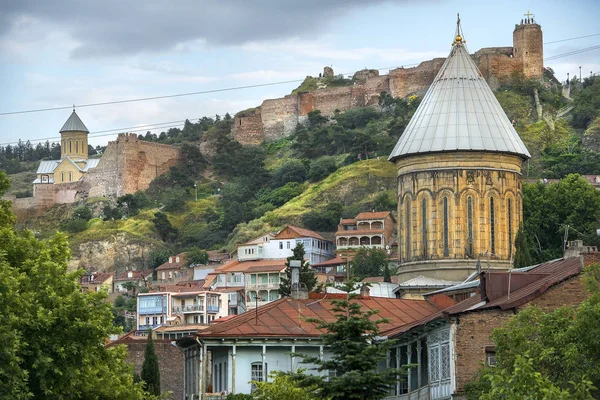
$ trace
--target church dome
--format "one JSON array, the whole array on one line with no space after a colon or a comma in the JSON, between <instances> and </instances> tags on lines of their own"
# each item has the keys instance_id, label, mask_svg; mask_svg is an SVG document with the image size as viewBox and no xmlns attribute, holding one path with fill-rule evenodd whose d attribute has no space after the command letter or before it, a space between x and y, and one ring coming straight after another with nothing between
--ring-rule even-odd
<instances>
[{"instance_id":1,"label":"church dome","mask_svg":"<svg viewBox=\"0 0 600 400\"><path fill-rule=\"evenodd\" d=\"M77 114L74 109L72 113L65 123L59 132L61 133L66 132L84 132L89 133L89 131Z\"/></svg>"}]
</instances>

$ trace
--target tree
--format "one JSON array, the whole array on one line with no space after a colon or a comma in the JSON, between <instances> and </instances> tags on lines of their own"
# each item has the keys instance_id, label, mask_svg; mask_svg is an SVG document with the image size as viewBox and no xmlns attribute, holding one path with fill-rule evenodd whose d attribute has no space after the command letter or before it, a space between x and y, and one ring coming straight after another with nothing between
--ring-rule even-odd
<instances>
[{"instance_id":1,"label":"tree","mask_svg":"<svg viewBox=\"0 0 600 400\"><path fill-rule=\"evenodd\" d=\"M300 183L304 182L307 178L307 169L305 165L299 160L292 159L279 167L273 174L271 186L277 188L286 185L287 183L294 182Z\"/></svg>"},{"instance_id":2,"label":"tree","mask_svg":"<svg viewBox=\"0 0 600 400\"><path fill-rule=\"evenodd\" d=\"M360 280L364 279L366 277L373 277L382 276L386 267L388 264L388 256L385 251L381 249L361 247L357 251L351 263L352 267L352 272L355 277Z\"/></svg>"},{"instance_id":3,"label":"tree","mask_svg":"<svg viewBox=\"0 0 600 400\"><path fill-rule=\"evenodd\" d=\"M391 277L391 273L388 262L386 264L383 271L383 281L389 283L393 282L392 281Z\"/></svg>"},{"instance_id":4,"label":"tree","mask_svg":"<svg viewBox=\"0 0 600 400\"><path fill-rule=\"evenodd\" d=\"M62 399L85 398L140 399L144 397L141 385L134 384L132 368L126 363L126 348L119 346L107 348L105 342L109 335L118 331L112 323L113 315L105 292L81 292L78 280L82 275L82 271L68 272L69 248L65 235L59 233L47 240L39 240L28 230L16 231L8 203L0 200L0 308L3 321L0 329L0 399ZM4 172L0 171L0 196L8 187L8 181Z\"/></svg>"},{"instance_id":5,"label":"tree","mask_svg":"<svg viewBox=\"0 0 600 400\"><path fill-rule=\"evenodd\" d=\"M521 225L518 230L515 239L515 253L514 264L515 268L520 268L528 266L533 265L533 261L531 255L530 247L525 234L523 226Z\"/></svg>"},{"instance_id":6,"label":"tree","mask_svg":"<svg viewBox=\"0 0 600 400\"><path fill-rule=\"evenodd\" d=\"M84 205L85 206L80 206L76 208L73 212L73 218L78 219L85 220L83 221L88 221L93 217L92 210L88 207Z\"/></svg>"},{"instance_id":7,"label":"tree","mask_svg":"<svg viewBox=\"0 0 600 400\"><path fill-rule=\"evenodd\" d=\"M208 252L197 247L194 247L186 251L186 255L187 259L191 265L196 264L206 265L209 261L209 257Z\"/></svg>"},{"instance_id":8,"label":"tree","mask_svg":"<svg viewBox=\"0 0 600 400\"><path fill-rule=\"evenodd\" d=\"M148 267L152 269L154 269L166 262L168 261L170 254L171 253L167 250L155 250L150 253L149 258L149 262Z\"/></svg>"},{"instance_id":9,"label":"tree","mask_svg":"<svg viewBox=\"0 0 600 400\"><path fill-rule=\"evenodd\" d=\"M331 157L325 156L311 162L308 177L312 182L316 182L325 178L338 169L338 165L336 157Z\"/></svg>"},{"instance_id":10,"label":"tree","mask_svg":"<svg viewBox=\"0 0 600 400\"><path fill-rule=\"evenodd\" d=\"M252 384L256 386L256 390L252 394L252 399L263 400L306 400L317 399L310 394L310 390L306 390L297 386L297 383L287 374L279 372L270 374L270 382L261 382L253 381Z\"/></svg>"},{"instance_id":11,"label":"tree","mask_svg":"<svg viewBox=\"0 0 600 400\"><path fill-rule=\"evenodd\" d=\"M469 399L568 399L592 399L598 395L597 389L600 385L600 326L597 322L600 318L600 265L596 264L586 268L583 279L591 296L577 307L566 306L547 313L535 306L526 308L513 317L501 328L494 330L492 338L496 345L496 367L483 370L478 380L468 386Z\"/></svg>"},{"instance_id":12,"label":"tree","mask_svg":"<svg viewBox=\"0 0 600 400\"><path fill-rule=\"evenodd\" d=\"M144 387L147 392L153 395L161 395L160 384L160 374L158 360L157 356L155 352L152 329L148 329L148 339L145 351L141 374L141 378L144 383Z\"/></svg>"},{"instance_id":13,"label":"tree","mask_svg":"<svg viewBox=\"0 0 600 400\"><path fill-rule=\"evenodd\" d=\"M346 299L331 301L336 319L330 322L318 319L307 319L325 332L321 337L322 343L331 351L332 355L330 359L326 360L320 357L302 356L304 363L314 364L320 375L309 375L302 373L292 374L293 379L301 386L311 391L316 397L334 400L351 399L382 399L389 395L389 388L396 380L401 371L397 369L389 368L382 370L378 370L380 363L385 362L387 353L394 341L382 340L379 336L379 324L389 321L385 319L376 319L379 310L361 311L361 305L354 299L359 295L350 293L357 287L354 282L345 283L344 290L348 294ZM323 376L322 372L329 372L329 376Z\"/></svg>"},{"instance_id":14,"label":"tree","mask_svg":"<svg viewBox=\"0 0 600 400\"><path fill-rule=\"evenodd\" d=\"M309 292L314 288L317 282L317 279L309 263L304 259L305 253L304 247L302 243L298 243L293 250L293 255L287 258L285 273L285 276L281 278L279 292L282 297L289 296L291 295L291 283L292 269L290 266L290 260L301 260L300 273L300 284L304 285Z\"/></svg>"},{"instance_id":15,"label":"tree","mask_svg":"<svg viewBox=\"0 0 600 400\"><path fill-rule=\"evenodd\" d=\"M159 212L157 212L154 217L153 221L154 225L162 240L166 242L173 242L177 238L178 234L178 230L173 227L166 214Z\"/></svg>"}]
</instances>

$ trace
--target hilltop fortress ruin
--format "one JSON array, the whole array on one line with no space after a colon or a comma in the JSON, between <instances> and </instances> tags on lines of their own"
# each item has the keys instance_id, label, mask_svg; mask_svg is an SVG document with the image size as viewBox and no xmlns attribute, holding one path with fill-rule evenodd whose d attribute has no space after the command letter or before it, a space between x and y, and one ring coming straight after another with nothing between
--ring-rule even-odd
<instances>
[{"instance_id":1,"label":"hilltop fortress ruin","mask_svg":"<svg viewBox=\"0 0 600 400\"><path fill-rule=\"evenodd\" d=\"M309 112L319 110L323 115L332 116L335 110L344 111L358 107L377 105L380 92L386 92L397 98L403 98L413 94L423 94L433 81L446 58L436 58L422 63L413 68L399 68L390 70L389 74L380 76L378 70L362 70L353 75L353 86L323 88L308 92L291 94L282 98L264 100L260 106L248 111L236 114L234 121L233 134L234 138L241 143L254 145L277 140L292 134L298 124L306 120ZM532 20L522 20L520 24L516 24L513 33L513 47L503 47L482 48L471 56L485 79L494 90L507 81L511 76L521 75L527 78L540 79L543 75L543 40L541 26ZM333 79L333 71L326 66L321 79Z\"/></svg>"}]
</instances>

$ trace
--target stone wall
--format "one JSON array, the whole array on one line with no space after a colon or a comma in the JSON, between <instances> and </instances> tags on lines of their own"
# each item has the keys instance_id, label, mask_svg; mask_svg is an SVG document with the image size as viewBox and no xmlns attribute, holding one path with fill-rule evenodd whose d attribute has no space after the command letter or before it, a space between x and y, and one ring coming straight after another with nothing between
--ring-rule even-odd
<instances>
[{"instance_id":1,"label":"stone wall","mask_svg":"<svg viewBox=\"0 0 600 400\"><path fill-rule=\"evenodd\" d=\"M522 63L522 72L526 78L540 78L543 74L543 37L540 25L533 23L527 24L520 24L516 26L513 35L514 57L519 59Z\"/></svg>"},{"instance_id":2,"label":"stone wall","mask_svg":"<svg viewBox=\"0 0 600 400\"><path fill-rule=\"evenodd\" d=\"M117 197L147 189L153 179L166 172L180 161L181 154L179 149L172 146L139 140L135 134L119 134L117 140L109 143L97 167L89 172L83 179L91 186L89 197Z\"/></svg>"},{"instance_id":3,"label":"stone wall","mask_svg":"<svg viewBox=\"0 0 600 400\"><path fill-rule=\"evenodd\" d=\"M46 211L57 204L66 204L75 202L86 198L90 187L85 183L81 181L61 184L40 184L34 185L34 196L26 198L10 198L13 204L13 211L18 220L22 221L28 218L41 216Z\"/></svg>"},{"instance_id":4,"label":"stone wall","mask_svg":"<svg viewBox=\"0 0 600 400\"><path fill-rule=\"evenodd\" d=\"M474 379L481 366L486 362L486 355L485 348L495 344L490 337L493 330L503 325L508 319L514 315L513 310L507 310L503 311L498 309L467 313L460 316L456 329L456 362L457 392L461 393L464 389L464 384ZM586 299L589 294L585 290L581 276L576 276L551 288L543 294L519 309L534 305L548 311L556 309L565 305L576 306Z\"/></svg>"},{"instance_id":5,"label":"stone wall","mask_svg":"<svg viewBox=\"0 0 600 400\"><path fill-rule=\"evenodd\" d=\"M242 144L247 145L258 145L264 141L263 126L261 112L261 108L259 107L250 112L243 114L240 113L235 116L232 130L233 138Z\"/></svg>"},{"instance_id":6,"label":"stone wall","mask_svg":"<svg viewBox=\"0 0 600 400\"><path fill-rule=\"evenodd\" d=\"M173 391L173 399L183 399L183 369L184 365L183 352L168 340L161 340L155 339L154 344L159 364L161 391ZM143 339L120 342L110 345L123 344L128 348L128 356L127 361L133 364L136 373L141 374L147 340Z\"/></svg>"},{"instance_id":7,"label":"stone wall","mask_svg":"<svg viewBox=\"0 0 600 400\"><path fill-rule=\"evenodd\" d=\"M287 137L293 133L298 123L298 95L289 95L279 99L265 100L260 107L265 141L275 141L282 137Z\"/></svg>"},{"instance_id":8,"label":"stone wall","mask_svg":"<svg viewBox=\"0 0 600 400\"><path fill-rule=\"evenodd\" d=\"M400 68L389 71L389 80L390 94L396 98L402 98L414 94L421 94L425 93L429 86L433 81L446 58L437 58L420 63L417 67L409 68Z\"/></svg>"}]
</instances>

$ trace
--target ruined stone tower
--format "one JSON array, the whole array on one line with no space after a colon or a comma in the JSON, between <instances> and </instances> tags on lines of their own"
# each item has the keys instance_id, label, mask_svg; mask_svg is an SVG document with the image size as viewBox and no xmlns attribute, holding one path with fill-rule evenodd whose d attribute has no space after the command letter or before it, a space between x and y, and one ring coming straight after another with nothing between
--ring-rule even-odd
<instances>
[{"instance_id":1,"label":"ruined stone tower","mask_svg":"<svg viewBox=\"0 0 600 400\"><path fill-rule=\"evenodd\" d=\"M463 280L477 269L478 259L484 268L508 269L514 256L514 239L522 218L521 165L530 155L466 48L459 22L451 51L398 142L389 158L397 166L398 186L398 234L400 266L398 271L401 282L421 275L432 278L456 281Z\"/></svg>"},{"instance_id":2,"label":"ruined stone tower","mask_svg":"<svg viewBox=\"0 0 600 400\"><path fill-rule=\"evenodd\" d=\"M525 19L521 23L516 25L513 34L513 51L514 57L522 61L522 71L525 77L540 79L543 75L543 38L541 26L533 21L533 19Z\"/></svg>"}]
</instances>

